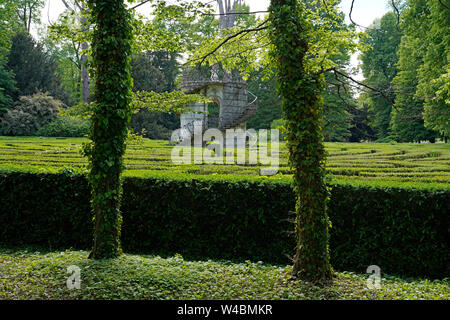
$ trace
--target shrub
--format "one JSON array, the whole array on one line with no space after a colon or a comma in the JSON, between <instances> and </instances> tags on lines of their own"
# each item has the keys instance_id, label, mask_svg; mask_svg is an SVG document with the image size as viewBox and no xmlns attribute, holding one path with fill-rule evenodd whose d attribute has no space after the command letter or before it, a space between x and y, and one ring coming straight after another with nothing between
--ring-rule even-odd
<instances>
[{"instance_id":1,"label":"shrub","mask_svg":"<svg viewBox=\"0 0 450 320\"><path fill-rule=\"evenodd\" d=\"M130 127L136 132L145 132L144 137L152 139L169 140L173 131L179 127L179 121L175 115L166 113L156 112L151 111L147 110L141 110L137 113L132 115L130 123Z\"/></svg>"},{"instance_id":2,"label":"shrub","mask_svg":"<svg viewBox=\"0 0 450 320\"><path fill-rule=\"evenodd\" d=\"M286 140L286 133L287 129L286 128L286 124L285 120L281 119L275 119L277 120L273 120L271 124L271 129L278 129L279 131L280 136L279 136L282 141Z\"/></svg>"},{"instance_id":3,"label":"shrub","mask_svg":"<svg viewBox=\"0 0 450 320\"><path fill-rule=\"evenodd\" d=\"M126 178L123 185L122 210L123 214L122 245L125 252L164 254L179 253L186 257L206 259L211 258L262 261L272 263L289 264L286 254L294 253L295 239L288 233L294 228L288 221L290 211L294 210L295 200L291 185L287 183L236 181L151 178ZM364 273L369 265L379 265L383 273L410 276L441 278L449 276L449 253L448 233L449 223L447 209L450 190L422 189L392 187L375 187L334 184L329 202L331 263L335 269ZM58 174L4 173L0 174L0 244L9 246L20 245L38 245L53 248L70 248L87 249L91 248L93 227L89 203L90 194L86 178L69 172Z\"/></svg>"},{"instance_id":4,"label":"shrub","mask_svg":"<svg viewBox=\"0 0 450 320\"><path fill-rule=\"evenodd\" d=\"M83 137L89 133L90 124L89 120L67 116L58 116L55 121L49 123L40 128L35 134L36 136L57 137Z\"/></svg>"},{"instance_id":5,"label":"shrub","mask_svg":"<svg viewBox=\"0 0 450 320\"><path fill-rule=\"evenodd\" d=\"M45 93L37 93L31 96L21 96L13 108L8 110L3 116L1 120L0 130L0 134L4 135L19 136L29 136L34 135L37 130L43 126L55 120L57 116L59 108L63 107L63 103L61 101L57 100Z\"/></svg>"},{"instance_id":6,"label":"shrub","mask_svg":"<svg viewBox=\"0 0 450 320\"><path fill-rule=\"evenodd\" d=\"M377 143L389 143L391 144L396 143L394 139L390 136L382 138L376 140Z\"/></svg>"}]
</instances>

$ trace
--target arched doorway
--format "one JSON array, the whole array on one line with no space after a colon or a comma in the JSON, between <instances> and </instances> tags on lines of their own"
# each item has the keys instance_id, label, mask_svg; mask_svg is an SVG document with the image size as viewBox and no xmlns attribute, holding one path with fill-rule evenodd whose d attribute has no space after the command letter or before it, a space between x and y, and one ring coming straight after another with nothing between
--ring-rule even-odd
<instances>
[{"instance_id":1,"label":"arched doorway","mask_svg":"<svg viewBox=\"0 0 450 320\"><path fill-rule=\"evenodd\" d=\"M220 110L220 106L218 102L213 102L208 104L208 128L219 128L219 120Z\"/></svg>"}]
</instances>

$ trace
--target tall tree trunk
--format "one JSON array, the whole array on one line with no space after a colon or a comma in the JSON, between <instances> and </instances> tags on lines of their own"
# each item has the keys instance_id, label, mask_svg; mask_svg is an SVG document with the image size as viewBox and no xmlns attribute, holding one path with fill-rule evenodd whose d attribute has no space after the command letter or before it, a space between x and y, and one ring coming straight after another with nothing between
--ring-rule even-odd
<instances>
[{"instance_id":1,"label":"tall tree trunk","mask_svg":"<svg viewBox=\"0 0 450 320\"><path fill-rule=\"evenodd\" d=\"M88 102L90 92L89 83L89 75L88 70L85 64L88 58L88 56L83 54L81 57L81 61L82 67L81 65L82 85L82 101L86 103ZM83 47L87 48L87 44L83 43L82 47Z\"/></svg>"},{"instance_id":2,"label":"tall tree trunk","mask_svg":"<svg viewBox=\"0 0 450 320\"><path fill-rule=\"evenodd\" d=\"M283 98L282 107L288 130L287 138L290 155L290 164L293 170L294 189L296 194L296 212L295 231L297 239L296 250L293 263L292 275L309 281L323 281L331 278L332 272L329 261L328 240L329 221L327 215L326 206L329 193L324 180L325 174L324 162L325 154L321 127L322 101L320 95L324 85L323 75L314 75L305 70L304 60L308 50L309 41L303 6L296 0L271 0L270 10L270 36L275 48L273 53L277 64L277 76L279 84L279 92Z\"/></svg>"},{"instance_id":3,"label":"tall tree trunk","mask_svg":"<svg viewBox=\"0 0 450 320\"><path fill-rule=\"evenodd\" d=\"M82 86L82 101L86 103L88 102L89 95L90 91L89 86L89 75L88 70L86 64L87 59L88 61L88 57L86 54L82 54L81 59L81 64ZM87 42L83 42L81 46L81 48L83 51L88 49L88 45ZM80 18L80 22L84 25L86 21L85 17ZM85 26L82 27L82 32L87 32L88 28Z\"/></svg>"},{"instance_id":4,"label":"tall tree trunk","mask_svg":"<svg viewBox=\"0 0 450 320\"><path fill-rule=\"evenodd\" d=\"M22 19L23 25L26 31L27 29L28 31L27 24L27 14L26 5L23 9L23 17Z\"/></svg>"},{"instance_id":5,"label":"tall tree trunk","mask_svg":"<svg viewBox=\"0 0 450 320\"><path fill-rule=\"evenodd\" d=\"M32 12L33 8L30 6L32 5L30 5L28 17L28 21L27 30L29 34L30 32L31 24L32 16Z\"/></svg>"},{"instance_id":6,"label":"tall tree trunk","mask_svg":"<svg viewBox=\"0 0 450 320\"><path fill-rule=\"evenodd\" d=\"M233 0L233 3L231 3L231 0L217 0L219 8L219 12L220 16L219 21L219 28L222 30L230 29L234 26L235 18L236 9L241 2L241 0ZM232 78L232 74L227 72L224 75L224 80L229 82ZM219 69L217 65L213 65L213 74L218 73L218 69Z\"/></svg>"},{"instance_id":7,"label":"tall tree trunk","mask_svg":"<svg viewBox=\"0 0 450 320\"><path fill-rule=\"evenodd\" d=\"M88 69L86 65L86 61L88 60L88 56L86 54L82 54L81 59L81 73L82 91L81 93L82 101L86 103L88 102L90 92L89 83L89 74ZM87 18L82 15L85 10L84 5L80 5L76 0L74 4L74 7L72 7L68 4L66 0L61 0L67 9L73 13L77 12L76 8L78 8L78 13L79 15L77 19L81 23L82 27L82 32L87 32L89 28L86 24ZM82 50L88 50L88 42L83 42L81 46Z\"/></svg>"},{"instance_id":8,"label":"tall tree trunk","mask_svg":"<svg viewBox=\"0 0 450 320\"><path fill-rule=\"evenodd\" d=\"M236 10L238 6L241 2L241 0L233 0L233 3L231 4L230 0L217 0L217 2L219 6L219 15L220 13L219 25L220 29L228 29L234 27L235 17Z\"/></svg>"},{"instance_id":9,"label":"tall tree trunk","mask_svg":"<svg viewBox=\"0 0 450 320\"><path fill-rule=\"evenodd\" d=\"M95 25L92 44L92 64L95 77L94 106L90 136L92 143L86 150L89 160L89 181L91 186L92 204L95 224L94 235L94 244L89 258L99 259L116 257L121 253L120 244L121 217L120 204L122 191L121 186L120 175L123 168L123 157L125 150L125 142L128 131L128 126L131 116L130 102L132 81L130 74L130 59L132 36L131 19L123 0L90 0L89 3Z\"/></svg>"}]
</instances>

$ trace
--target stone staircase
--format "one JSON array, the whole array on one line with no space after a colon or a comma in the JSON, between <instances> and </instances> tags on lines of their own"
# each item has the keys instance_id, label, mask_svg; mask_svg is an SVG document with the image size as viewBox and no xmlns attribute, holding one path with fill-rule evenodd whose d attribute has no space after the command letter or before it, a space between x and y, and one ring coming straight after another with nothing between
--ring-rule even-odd
<instances>
[{"instance_id":1,"label":"stone staircase","mask_svg":"<svg viewBox=\"0 0 450 320\"><path fill-rule=\"evenodd\" d=\"M246 103L243 109L240 113L238 117L237 115L233 120L228 123L225 123L221 126L223 130L230 129L235 127L245 122L256 114L257 109L258 105L258 99L255 95L248 91L246 92L251 95L251 101Z\"/></svg>"}]
</instances>

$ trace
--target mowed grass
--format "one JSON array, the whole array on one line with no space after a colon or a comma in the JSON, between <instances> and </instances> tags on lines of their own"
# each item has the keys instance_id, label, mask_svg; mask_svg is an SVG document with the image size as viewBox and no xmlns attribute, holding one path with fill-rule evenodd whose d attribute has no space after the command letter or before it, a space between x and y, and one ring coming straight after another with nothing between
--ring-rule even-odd
<instances>
[{"instance_id":1,"label":"mowed grass","mask_svg":"<svg viewBox=\"0 0 450 320\"><path fill-rule=\"evenodd\" d=\"M326 143L328 172L334 181L361 182L392 182L398 184L432 185L445 188L450 186L450 144L437 143L433 144L335 143ZM58 172L69 169L84 172L87 160L80 153L82 143L89 141L83 138L4 137L0 137L0 170L13 170L39 172ZM260 164L249 164L247 159L246 164L174 164L171 159L173 147L168 141L159 141L143 139L140 143L129 143L125 158L125 176L147 176L165 174L177 176L201 176L205 177L218 176L232 176L236 178L251 179L260 177L262 168L268 167ZM270 178L278 180L289 180L291 172L288 165L288 152L284 143L279 144L279 169L278 174ZM224 150L225 155L230 151Z\"/></svg>"},{"instance_id":2,"label":"mowed grass","mask_svg":"<svg viewBox=\"0 0 450 320\"><path fill-rule=\"evenodd\" d=\"M0 249L0 299L91 299L176 300L219 299L224 300L237 299L241 300L258 299L264 300L349 299L381 299L385 300L410 299L429 299L449 300L449 281L403 280L382 275L379 289L370 289L367 285L368 276L349 273L337 273L331 284L324 286L318 286L311 283L290 280L289 274L290 266L276 266L253 262L233 263L225 261L186 261L179 255L166 258L155 256L123 255L117 259L107 260L87 260L88 252L82 251L47 252L43 253L33 251ZM66 270L70 266L80 267L81 289L67 289L67 279L71 274Z\"/></svg>"}]
</instances>

